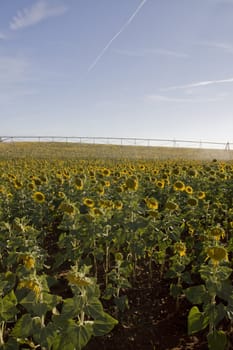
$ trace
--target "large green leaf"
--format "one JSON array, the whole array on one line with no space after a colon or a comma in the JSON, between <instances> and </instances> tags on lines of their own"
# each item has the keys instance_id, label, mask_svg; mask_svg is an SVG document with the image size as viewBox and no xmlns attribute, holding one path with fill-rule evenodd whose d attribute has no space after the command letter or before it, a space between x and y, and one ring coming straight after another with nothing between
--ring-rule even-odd
<instances>
[{"instance_id":1,"label":"large green leaf","mask_svg":"<svg viewBox=\"0 0 233 350\"><path fill-rule=\"evenodd\" d=\"M85 307L84 309L85 313L92 317L94 319L96 319L100 317L103 317L104 313L103 307L99 299L94 297L94 298L91 299Z\"/></svg>"},{"instance_id":2,"label":"large green leaf","mask_svg":"<svg viewBox=\"0 0 233 350\"><path fill-rule=\"evenodd\" d=\"M28 314L24 314L16 323L11 333L12 336L16 338L26 338L32 334L32 319L30 315Z\"/></svg>"},{"instance_id":3,"label":"large green leaf","mask_svg":"<svg viewBox=\"0 0 233 350\"><path fill-rule=\"evenodd\" d=\"M93 326L94 336L102 336L109 333L115 326L118 322L118 321L108 314L106 313L104 313L102 317L98 319L95 320Z\"/></svg>"},{"instance_id":4,"label":"large green leaf","mask_svg":"<svg viewBox=\"0 0 233 350\"><path fill-rule=\"evenodd\" d=\"M225 350L227 345L227 337L224 331L219 331L215 330L215 331L208 334L207 337L209 350Z\"/></svg>"},{"instance_id":5,"label":"large green leaf","mask_svg":"<svg viewBox=\"0 0 233 350\"><path fill-rule=\"evenodd\" d=\"M64 304L63 304L61 316L66 316L70 318L75 317L81 313L83 306L83 300L81 295L77 295L72 298L68 298L64 300Z\"/></svg>"},{"instance_id":6,"label":"large green leaf","mask_svg":"<svg viewBox=\"0 0 233 350\"><path fill-rule=\"evenodd\" d=\"M191 335L200 331L206 328L209 323L209 317L204 314L205 313L200 312L197 306L193 306L189 312L188 319L188 334Z\"/></svg>"},{"instance_id":7,"label":"large green leaf","mask_svg":"<svg viewBox=\"0 0 233 350\"><path fill-rule=\"evenodd\" d=\"M55 350L59 350L63 349L70 350L80 350L84 348L91 338L93 334L93 329L92 322L86 322L82 325L78 325L75 321L70 321L68 327L61 332L61 335L58 335L55 339L53 343L52 349Z\"/></svg>"},{"instance_id":8,"label":"large green leaf","mask_svg":"<svg viewBox=\"0 0 233 350\"><path fill-rule=\"evenodd\" d=\"M197 286L193 286L188 288L184 290L185 295L189 301L193 304L201 304L205 301L208 296L207 290L206 289L204 285L199 285Z\"/></svg>"}]
</instances>

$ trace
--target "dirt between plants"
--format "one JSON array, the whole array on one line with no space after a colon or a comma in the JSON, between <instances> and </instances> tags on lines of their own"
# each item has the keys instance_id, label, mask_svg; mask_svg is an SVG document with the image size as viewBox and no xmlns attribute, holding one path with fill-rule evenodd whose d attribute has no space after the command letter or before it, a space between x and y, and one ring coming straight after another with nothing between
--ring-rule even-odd
<instances>
[{"instance_id":1,"label":"dirt between plants","mask_svg":"<svg viewBox=\"0 0 233 350\"><path fill-rule=\"evenodd\" d=\"M151 350L207 350L206 334L204 332L195 336L187 336L187 319L188 311L192 306L186 299L180 300L178 308L174 299L169 293L170 280L161 280L155 271L151 285L152 286L148 286L148 277L142 274L138 277L136 285L134 288L124 291L127 295L129 300L129 308L122 315L118 315L119 324L115 327L111 333L105 336L93 338L86 346L85 350Z\"/></svg>"}]
</instances>

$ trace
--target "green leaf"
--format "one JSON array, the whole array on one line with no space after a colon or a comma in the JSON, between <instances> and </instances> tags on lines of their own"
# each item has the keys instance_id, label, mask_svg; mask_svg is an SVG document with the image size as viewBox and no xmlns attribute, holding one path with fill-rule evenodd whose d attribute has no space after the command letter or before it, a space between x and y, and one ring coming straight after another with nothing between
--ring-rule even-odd
<instances>
[{"instance_id":1,"label":"green leaf","mask_svg":"<svg viewBox=\"0 0 233 350\"><path fill-rule=\"evenodd\" d=\"M176 298L181 295L182 291L182 286L172 283L170 285L170 291L171 297L172 295L175 299Z\"/></svg>"},{"instance_id":2,"label":"green leaf","mask_svg":"<svg viewBox=\"0 0 233 350\"><path fill-rule=\"evenodd\" d=\"M56 331L54 324L50 322L48 325L44 326L41 325L41 320L38 318L34 318L33 323L33 334L32 332L34 342L35 342L38 344L40 344L41 348L51 349L54 339L56 335Z\"/></svg>"},{"instance_id":3,"label":"green leaf","mask_svg":"<svg viewBox=\"0 0 233 350\"><path fill-rule=\"evenodd\" d=\"M227 280L230 275L231 275L232 271L233 270L229 267L225 266L219 266L219 267L216 274L218 279L222 281L225 280Z\"/></svg>"},{"instance_id":4,"label":"green leaf","mask_svg":"<svg viewBox=\"0 0 233 350\"><path fill-rule=\"evenodd\" d=\"M66 315L68 317L73 318L71 317L76 317L81 312L83 307L83 303L82 296L78 295L72 298L68 298L64 300L64 304L62 310L62 316Z\"/></svg>"},{"instance_id":5,"label":"green leaf","mask_svg":"<svg viewBox=\"0 0 233 350\"><path fill-rule=\"evenodd\" d=\"M108 314L106 313L104 313L102 318L95 320L93 326L93 330L94 336L102 336L109 333L115 326L117 323L118 325L118 321Z\"/></svg>"},{"instance_id":6,"label":"green leaf","mask_svg":"<svg viewBox=\"0 0 233 350\"><path fill-rule=\"evenodd\" d=\"M227 337L224 331L219 331L215 330L214 332L208 334L207 337L209 350L222 350L226 349L227 343Z\"/></svg>"},{"instance_id":7,"label":"green leaf","mask_svg":"<svg viewBox=\"0 0 233 350\"><path fill-rule=\"evenodd\" d=\"M184 290L185 295L189 301L193 304L201 304L205 301L208 296L208 294L204 285L199 285L197 286L193 286L188 288Z\"/></svg>"},{"instance_id":8,"label":"green leaf","mask_svg":"<svg viewBox=\"0 0 233 350\"><path fill-rule=\"evenodd\" d=\"M197 306L193 306L189 312L188 319L188 335L191 335L200 331L206 328L209 323L209 317L204 314L205 313L200 312Z\"/></svg>"},{"instance_id":9,"label":"green leaf","mask_svg":"<svg viewBox=\"0 0 233 350\"><path fill-rule=\"evenodd\" d=\"M12 336L16 338L26 338L32 334L32 319L30 315L28 314L24 314L16 323L11 333Z\"/></svg>"},{"instance_id":10,"label":"green leaf","mask_svg":"<svg viewBox=\"0 0 233 350\"><path fill-rule=\"evenodd\" d=\"M103 317L104 313L103 307L99 299L97 298L92 298L85 307L83 311L94 319L101 317Z\"/></svg>"},{"instance_id":11,"label":"green leaf","mask_svg":"<svg viewBox=\"0 0 233 350\"><path fill-rule=\"evenodd\" d=\"M18 344L17 339L11 338L10 337L6 343L5 343L1 349L4 350L18 350L19 348L19 342Z\"/></svg>"},{"instance_id":12,"label":"green leaf","mask_svg":"<svg viewBox=\"0 0 233 350\"><path fill-rule=\"evenodd\" d=\"M117 307L119 311L124 312L126 308L128 308L129 307L128 302L128 300L127 295L123 295L119 297L115 297L114 300L114 302Z\"/></svg>"},{"instance_id":13,"label":"green leaf","mask_svg":"<svg viewBox=\"0 0 233 350\"><path fill-rule=\"evenodd\" d=\"M9 321L13 319L17 315L18 311L16 307L17 301L16 297L13 290L11 290L11 292L6 295L2 299L0 303L0 314L1 318L5 321Z\"/></svg>"},{"instance_id":14,"label":"green leaf","mask_svg":"<svg viewBox=\"0 0 233 350\"><path fill-rule=\"evenodd\" d=\"M68 327L67 327L61 332L61 336L57 336L52 346L52 350L59 350L63 349L70 350L75 350L73 349L79 350L83 349L91 338L93 334L93 327L92 322L86 322L82 325L79 325L74 322L76 321L70 321Z\"/></svg>"}]
</instances>

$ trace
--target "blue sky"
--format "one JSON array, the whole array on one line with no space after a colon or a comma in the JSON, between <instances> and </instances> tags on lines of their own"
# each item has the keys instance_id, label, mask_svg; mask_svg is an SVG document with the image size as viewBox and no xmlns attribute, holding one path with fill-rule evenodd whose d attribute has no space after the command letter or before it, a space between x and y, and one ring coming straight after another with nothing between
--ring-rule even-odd
<instances>
[{"instance_id":1,"label":"blue sky","mask_svg":"<svg viewBox=\"0 0 233 350\"><path fill-rule=\"evenodd\" d=\"M233 142L233 0L10 0L2 0L0 4L0 108L1 136L35 136L40 135L75 136L131 137L220 141Z\"/></svg>"}]
</instances>

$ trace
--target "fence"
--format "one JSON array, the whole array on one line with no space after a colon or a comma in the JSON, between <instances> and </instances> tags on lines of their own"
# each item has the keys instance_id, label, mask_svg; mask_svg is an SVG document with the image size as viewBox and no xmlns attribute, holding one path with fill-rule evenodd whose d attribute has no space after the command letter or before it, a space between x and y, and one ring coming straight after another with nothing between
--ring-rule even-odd
<instances>
[{"instance_id":1,"label":"fence","mask_svg":"<svg viewBox=\"0 0 233 350\"><path fill-rule=\"evenodd\" d=\"M71 136L67 137L61 136L0 136L0 142L39 142L65 142L97 144L127 145L142 146L179 147L185 147L197 148L210 149L208 148L217 149L222 149L229 150L233 147L233 143L228 142L219 142L196 140L165 139L140 138L112 137L77 137Z\"/></svg>"}]
</instances>

